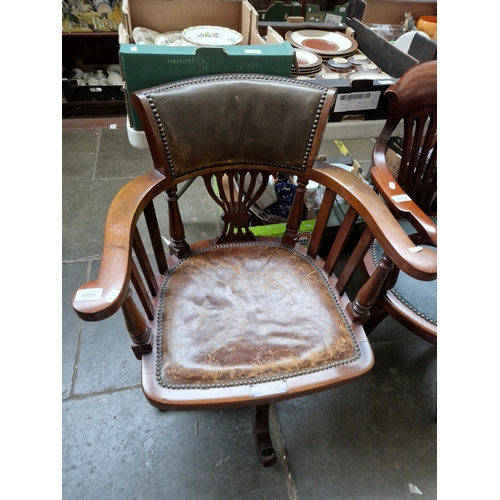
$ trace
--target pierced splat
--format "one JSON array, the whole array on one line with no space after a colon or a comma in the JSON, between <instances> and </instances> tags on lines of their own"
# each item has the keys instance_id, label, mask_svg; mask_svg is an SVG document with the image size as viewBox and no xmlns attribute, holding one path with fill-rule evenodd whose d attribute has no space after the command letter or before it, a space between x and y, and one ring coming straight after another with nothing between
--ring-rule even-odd
<instances>
[{"instance_id":1,"label":"pierced splat","mask_svg":"<svg viewBox=\"0 0 500 500\"><path fill-rule=\"evenodd\" d=\"M216 240L217 243L240 240L249 241L254 241L255 237L249 229L249 222L251 217L250 208L260 197L264 192L268 184L269 172L251 171L230 171L226 173L218 173L208 176L203 176L206 187L210 195L223 211L221 218L224 225ZM216 183L216 191L213 185L213 179Z\"/></svg>"}]
</instances>

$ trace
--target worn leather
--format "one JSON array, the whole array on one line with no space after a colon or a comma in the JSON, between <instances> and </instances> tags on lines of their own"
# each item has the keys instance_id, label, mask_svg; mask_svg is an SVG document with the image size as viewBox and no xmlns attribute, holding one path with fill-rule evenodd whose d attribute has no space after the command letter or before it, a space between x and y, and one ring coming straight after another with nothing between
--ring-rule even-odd
<instances>
[{"instance_id":1,"label":"worn leather","mask_svg":"<svg viewBox=\"0 0 500 500\"><path fill-rule=\"evenodd\" d=\"M165 135L167 154L170 166L170 175L175 178L185 173L215 165L248 164L264 164L288 167L303 171L309 154L310 140L315 129L315 123L325 92L299 81L285 84L279 78L258 76L253 79L193 79L177 86L172 85L151 93L150 97ZM296 105L302 111L299 117L296 112ZM287 92L283 92L283 84L288 86ZM269 114L269 109L274 109L273 114Z\"/></svg>"},{"instance_id":2,"label":"worn leather","mask_svg":"<svg viewBox=\"0 0 500 500\"><path fill-rule=\"evenodd\" d=\"M162 345L161 368L162 379L177 383L200 383L245 380L274 375L290 374L298 370L320 367L329 363L347 359L355 354L354 342L325 282L310 260L282 246L267 246L255 243L243 245L227 245L190 256L171 272L162 291L164 302L161 336Z\"/></svg>"}]
</instances>

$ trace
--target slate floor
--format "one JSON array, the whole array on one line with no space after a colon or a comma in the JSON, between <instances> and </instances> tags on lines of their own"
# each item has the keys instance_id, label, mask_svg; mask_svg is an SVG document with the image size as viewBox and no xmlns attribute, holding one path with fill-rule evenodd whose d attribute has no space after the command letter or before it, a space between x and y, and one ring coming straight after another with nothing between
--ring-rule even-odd
<instances>
[{"instance_id":1,"label":"slate floor","mask_svg":"<svg viewBox=\"0 0 500 500\"><path fill-rule=\"evenodd\" d=\"M67 500L197 499L278 500L368 500L435 499L437 495L437 375L436 348L418 338L390 319L384 321L370 336L376 361L370 373L358 382L326 392L277 404L271 410L273 440L280 456L279 464L267 469L262 468L255 455L249 410L245 408L220 411L160 412L147 403L140 388L140 362L135 359L120 315L99 323L83 323L71 309L71 296L78 286L96 276L99 267L104 224L108 206L119 188L132 178L153 168L149 151L136 149L128 142L124 117L108 119L63 119L62 210L62 499ZM217 231L216 208L195 182L181 198L180 202L191 208L186 233L188 238L209 237ZM373 141L369 139L342 141L364 169L368 167ZM337 145L329 140L323 144L322 153L329 155L340 154Z\"/></svg>"}]
</instances>

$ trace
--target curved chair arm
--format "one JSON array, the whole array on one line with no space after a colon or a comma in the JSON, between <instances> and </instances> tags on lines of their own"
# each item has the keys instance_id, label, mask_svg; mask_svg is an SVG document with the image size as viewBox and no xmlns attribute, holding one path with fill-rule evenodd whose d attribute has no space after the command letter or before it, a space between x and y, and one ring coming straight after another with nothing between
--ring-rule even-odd
<instances>
[{"instance_id":1,"label":"curved chair arm","mask_svg":"<svg viewBox=\"0 0 500 500\"><path fill-rule=\"evenodd\" d=\"M133 229L144 207L158 194L165 189L166 178L155 169L148 173L129 182L121 188L110 206L106 222L102 258L99 274L97 280L86 283L77 290L73 296L72 305L78 316L85 321L97 321L108 318L114 314L122 305L129 291L130 267L130 260L132 245ZM80 300L79 296L85 296L85 291L99 289L99 298L88 300Z\"/></svg>"},{"instance_id":2,"label":"curved chair arm","mask_svg":"<svg viewBox=\"0 0 500 500\"><path fill-rule=\"evenodd\" d=\"M378 241L391 261L400 269L410 276L423 281L431 281L437 278L437 252L427 248L422 248L417 251L415 245L401 227L389 209L372 189L360 179L342 169L317 160L311 175L312 179L337 193L345 199L348 204L353 206L366 223L373 235Z\"/></svg>"},{"instance_id":3,"label":"curved chair arm","mask_svg":"<svg viewBox=\"0 0 500 500\"><path fill-rule=\"evenodd\" d=\"M394 196L402 196L406 194L404 190L398 183L390 172L386 164L385 155L385 147L383 152L382 147L384 140L376 143L373 154L373 165L370 170L370 177L377 190L394 214L409 220L419 233L422 239L422 243L428 244L437 247L437 226L418 206L413 200L403 201L395 201Z\"/></svg>"}]
</instances>

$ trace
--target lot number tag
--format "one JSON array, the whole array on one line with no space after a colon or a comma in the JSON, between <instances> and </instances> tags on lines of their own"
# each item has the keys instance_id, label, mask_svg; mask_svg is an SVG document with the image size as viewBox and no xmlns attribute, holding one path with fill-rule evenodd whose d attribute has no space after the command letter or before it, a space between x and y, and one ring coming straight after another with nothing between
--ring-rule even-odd
<instances>
[{"instance_id":1,"label":"lot number tag","mask_svg":"<svg viewBox=\"0 0 500 500\"><path fill-rule=\"evenodd\" d=\"M75 301L93 300L97 300L101 299L103 290L102 288L96 288L92 289L88 289L78 290L75 297Z\"/></svg>"}]
</instances>

